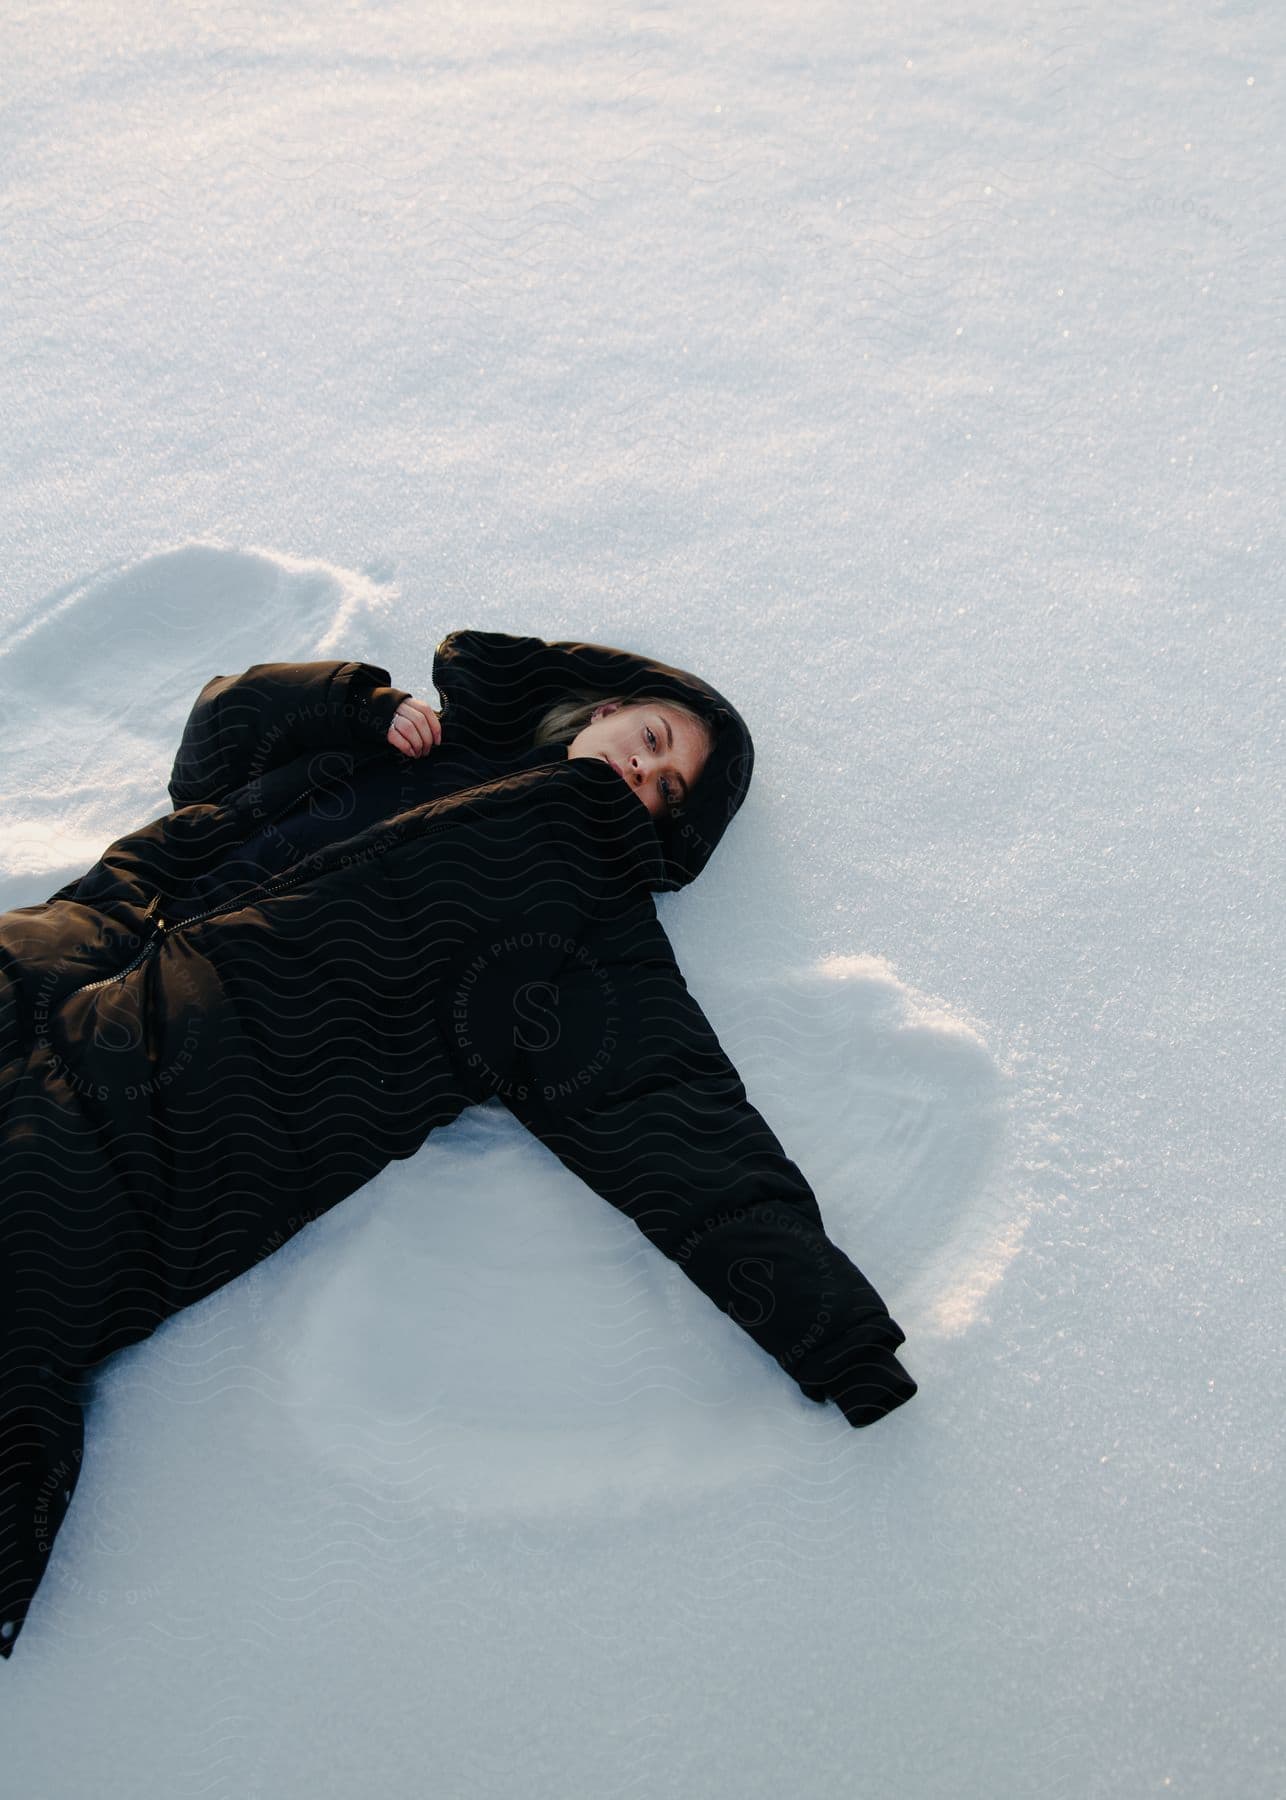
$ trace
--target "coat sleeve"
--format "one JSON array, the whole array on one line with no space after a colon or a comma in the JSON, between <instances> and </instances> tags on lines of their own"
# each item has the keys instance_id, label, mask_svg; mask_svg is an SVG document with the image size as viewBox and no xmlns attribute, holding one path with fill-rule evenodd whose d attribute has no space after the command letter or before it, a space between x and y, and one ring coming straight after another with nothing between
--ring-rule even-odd
<instances>
[{"instance_id":1,"label":"coat sleeve","mask_svg":"<svg viewBox=\"0 0 1286 1800\"><path fill-rule=\"evenodd\" d=\"M237 676L214 676L200 691L185 726L167 787L174 810L199 802L219 803L230 793L302 753L318 749L376 747L384 742L395 709L409 693L391 686L387 670L356 660L255 664Z\"/></svg>"},{"instance_id":2,"label":"coat sleeve","mask_svg":"<svg viewBox=\"0 0 1286 1800\"><path fill-rule=\"evenodd\" d=\"M663 930L653 915L652 928L622 957L580 953L561 967L544 1001L556 1021L518 1055L522 1079L502 1096L513 1115L595 1191L635 1221L640 1230L818 1402L834 1398L852 1426L868 1426L913 1396L918 1387L893 1353L906 1339L875 1288L825 1231L815 1193L754 1105L704 1012L689 992Z\"/></svg>"}]
</instances>

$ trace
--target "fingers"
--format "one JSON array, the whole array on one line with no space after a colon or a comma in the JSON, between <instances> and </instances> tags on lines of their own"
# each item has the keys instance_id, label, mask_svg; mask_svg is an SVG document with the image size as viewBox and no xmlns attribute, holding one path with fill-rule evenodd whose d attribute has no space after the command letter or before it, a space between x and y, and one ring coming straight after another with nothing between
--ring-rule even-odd
<instances>
[{"instance_id":1,"label":"fingers","mask_svg":"<svg viewBox=\"0 0 1286 1800\"><path fill-rule=\"evenodd\" d=\"M396 748L409 756L418 756L426 753L434 747L437 740L429 724L417 714L399 710L390 727L387 740Z\"/></svg>"},{"instance_id":2,"label":"fingers","mask_svg":"<svg viewBox=\"0 0 1286 1800\"><path fill-rule=\"evenodd\" d=\"M442 729L439 714L423 701L409 697L401 702L395 712L387 736L387 741L403 754L410 756L424 755L441 742Z\"/></svg>"}]
</instances>

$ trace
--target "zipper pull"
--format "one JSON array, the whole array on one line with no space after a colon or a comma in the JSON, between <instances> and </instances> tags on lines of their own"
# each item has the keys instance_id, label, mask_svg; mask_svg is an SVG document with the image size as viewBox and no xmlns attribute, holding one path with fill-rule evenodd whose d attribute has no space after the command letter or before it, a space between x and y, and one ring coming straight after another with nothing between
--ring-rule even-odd
<instances>
[{"instance_id":1,"label":"zipper pull","mask_svg":"<svg viewBox=\"0 0 1286 1800\"><path fill-rule=\"evenodd\" d=\"M154 923L158 930L163 930L165 925L164 919L157 910L161 896L158 891L149 903L143 915L144 922L155 913Z\"/></svg>"}]
</instances>

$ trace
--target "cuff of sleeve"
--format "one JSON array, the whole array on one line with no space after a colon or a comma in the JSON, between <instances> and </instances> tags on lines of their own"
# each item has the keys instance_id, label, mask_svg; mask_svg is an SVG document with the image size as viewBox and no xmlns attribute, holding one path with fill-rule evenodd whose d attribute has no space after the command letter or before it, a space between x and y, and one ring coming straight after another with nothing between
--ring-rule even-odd
<instances>
[{"instance_id":1,"label":"cuff of sleeve","mask_svg":"<svg viewBox=\"0 0 1286 1800\"><path fill-rule=\"evenodd\" d=\"M363 698L368 730L373 733L373 741L384 743L395 712L403 700L411 697L409 691L385 685L373 687Z\"/></svg>"},{"instance_id":2,"label":"cuff of sleeve","mask_svg":"<svg viewBox=\"0 0 1286 1800\"><path fill-rule=\"evenodd\" d=\"M817 1401L834 1399L853 1427L870 1425L914 1396L919 1388L893 1352L905 1342L905 1333L890 1316L864 1319L837 1342L821 1352L814 1350L793 1374L805 1397Z\"/></svg>"},{"instance_id":3,"label":"cuff of sleeve","mask_svg":"<svg viewBox=\"0 0 1286 1800\"><path fill-rule=\"evenodd\" d=\"M913 1397L919 1387L892 1351L875 1345L854 1358L828 1385L830 1393L851 1425L859 1429L874 1423Z\"/></svg>"},{"instance_id":4,"label":"cuff of sleeve","mask_svg":"<svg viewBox=\"0 0 1286 1800\"><path fill-rule=\"evenodd\" d=\"M344 679L345 712L349 720L351 737L354 744L376 746L385 744L394 713L403 700L411 697L409 691L389 685L387 671L372 665L358 663L352 666Z\"/></svg>"}]
</instances>

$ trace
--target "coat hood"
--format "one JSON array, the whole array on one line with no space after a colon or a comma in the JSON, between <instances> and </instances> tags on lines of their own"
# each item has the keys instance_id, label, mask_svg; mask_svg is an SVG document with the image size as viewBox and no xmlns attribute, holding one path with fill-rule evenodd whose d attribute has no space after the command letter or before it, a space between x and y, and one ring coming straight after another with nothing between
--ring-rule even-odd
<instances>
[{"instance_id":1,"label":"coat hood","mask_svg":"<svg viewBox=\"0 0 1286 1800\"><path fill-rule=\"evenodd\" d=\"M432 672L444 725L453 740L486 755L517 755L531 748L539 720L550 707L562 701L600 695L629 699L646 694L678 700L703 716L714 727L715 745L685 804L671 816L648 820L660 848L663 873L651 883L658 892L686 886L703 870L748 792L755 759L751 737L742 715L718 690L691 672L632 651L573 640L546 641L536 637L462 628L449 634L436 648Z\"/></svg>"}]
</instances>

